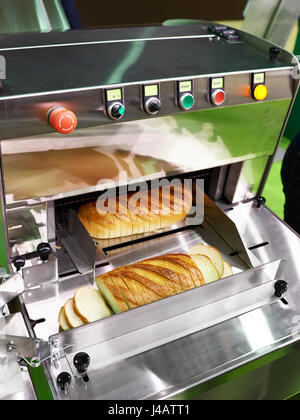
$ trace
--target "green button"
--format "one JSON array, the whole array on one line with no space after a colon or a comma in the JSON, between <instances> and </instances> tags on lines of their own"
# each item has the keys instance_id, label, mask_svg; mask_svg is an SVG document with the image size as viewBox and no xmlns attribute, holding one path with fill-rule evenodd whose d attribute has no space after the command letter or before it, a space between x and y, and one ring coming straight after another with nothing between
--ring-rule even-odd
<instances>
[{"instance_id":1,"label":"green button","mask_svg":"<svg viewBox=\"0 0 300 420\"><path fill-rule=\"evenodd\" d=\"M183 107L186 109L190 109L194 104L194 100L193 96L189 94L190 95L187 95L183 98L182 103Z\"/></svg>"},{"instance_id":2,"label":"green button","mask_svg":"<svg viewBox=\"0 0 300 420\"><path fill-rule=\"evenodd\" d=\"M125 111L125 108L122 106L121 105L118 111L120 115L123 115Z\"/></svg>"}]
</instances>

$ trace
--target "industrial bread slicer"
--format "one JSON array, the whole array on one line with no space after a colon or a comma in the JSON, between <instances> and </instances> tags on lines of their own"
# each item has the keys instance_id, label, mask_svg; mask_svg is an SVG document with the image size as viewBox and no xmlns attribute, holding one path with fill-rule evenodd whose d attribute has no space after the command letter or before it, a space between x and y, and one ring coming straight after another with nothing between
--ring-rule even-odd
<instances>
[{"instance_id":1,"label":"industrial bread slicer","mask_svg":"<svg viewBox=\"0 0 300 420\"><path fill-rule=\"evenodd\" d=\"M267 208L262 197L264 185L298 89L299 64L293 55L268 42L233 28L204 22L194 25L178 27L148 27L0 36L0 54L5 58L7 78L1 82L0 97L2 245L2 265L8 270L0 286L1 325L0 353L7 372L3 390L19 369L18 387L6 392L12 398L95 399L143 399L200 398L227 386L225 395L239 397L245 389L249 397L268 397L268 392L283 398L298 391L291 378L299 373L295 363L288 369L291 358L296 357L299 339L300 289L300 238ZM216 246L233 268L234 276L61 333L57 319L59 310L79 286L95 284L95 278L102 273L153 256L169 253L181 253L201 242ZM196 204L200 180L204 181L204 195L199 195L205 217L196 223L181 222L166 229L128 237L100 240L92 239L77 216L77 208L113 188L134 188L141 183L176 179L191 180ZM259 376L262 369L269 369L264 386L254 386L253 367ZM230 388L228 372L235 372L236 380L246 383ZM86 355L78 368L78 353ZM273 376L280 374L280 388Z\"/></svg>"}]
</instances>

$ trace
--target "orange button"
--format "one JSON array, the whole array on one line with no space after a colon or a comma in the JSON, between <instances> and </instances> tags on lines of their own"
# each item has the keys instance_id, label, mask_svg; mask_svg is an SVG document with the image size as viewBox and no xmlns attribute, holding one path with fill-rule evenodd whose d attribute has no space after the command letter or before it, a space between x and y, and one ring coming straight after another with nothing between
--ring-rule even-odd
<instances>
[{"instance_id":1,"label":"orange button","mask_svg":"<svg viewBox=\"0 0 300 420\"><path fill-rule=\"evenodd\" d=\"M56 107L58 108L53 108L49 115L49 122L56 131L63 134L68 134L75 130L75 129L77 125L77 118L75 114L73 112L62 107Z\"/></svg>"},{"instance_id":2,"label":"orange button","mask_svg":"<svg viewBox=\"0 0 300 420\"><path fill-rule=\"evenodd\" d=\"M267 98L268 94L268 88L264 85L257 85L255 89L254 90L254 96L257 100L261 101Z\"/></svg>"}]
</instances>

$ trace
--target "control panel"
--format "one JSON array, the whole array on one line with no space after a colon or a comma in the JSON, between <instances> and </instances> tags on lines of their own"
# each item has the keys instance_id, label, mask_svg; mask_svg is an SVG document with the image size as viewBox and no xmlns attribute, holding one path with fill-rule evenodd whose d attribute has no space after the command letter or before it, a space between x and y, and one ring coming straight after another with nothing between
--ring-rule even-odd
<instances>
[{"instance_id":1,"label":"control panel","mask_svg":"<svg viewBox=\"0 0 300 420\"><path fill-rule=\"evenodd\" d=\"M291 72L289 68L279 70L275 69L231 74L218 74L209 76L154 81L145 83L141 82L120 86L114 86L87 90L84 94L73 92L69 94L64 93L63 97L55 95L52 104L47 96L47 108L41 103L40 122L34 125L42 132L49 132L49 125L57 132L63 134L70 134L78 127L82 128L94 125L103 125L121 121L127 121L142 120L148 118L160 117L225 107L253 104L260 102L291 98L293 94L293 85L291 81ZM8 112L13 112L13 101L7 101ZM32 132L32 124L28 119L28 128L25 132ZM9 138L8 128L5 134Z\"/></svg>"}]
</instances>

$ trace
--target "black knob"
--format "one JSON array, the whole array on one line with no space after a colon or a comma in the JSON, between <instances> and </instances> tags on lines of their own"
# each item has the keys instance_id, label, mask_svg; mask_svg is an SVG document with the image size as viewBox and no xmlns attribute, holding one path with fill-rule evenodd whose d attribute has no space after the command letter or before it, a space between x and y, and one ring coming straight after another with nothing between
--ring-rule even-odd
<instances>
[{"instance_id":1,"label":"black knob","mask_svg":"<svg viewBox=\"0 0 300 420\"><path fill-rule=\"evenodd\" d=\"M37 248L37 251L39 255L41 260L43 261L47 261L51 252L51 247L49 243L40 243Z\"/></svg>"},{"instance_id":2,"label":"black knob","mask_svg":"<svg viewBox=\"0 0 300 420\"><path fill-rule=\"evenodd\" d=\"M223 31L227 30L228 28L227 26L221 25L216 25L212 27L211 26L210 30L212 33L219 34Z\"/></svg>"},{"instance_id":3,"label":"black knob","mask_svg":"<svg viewBox=\"0 0 300 420\"><path fill-rule=\"evenodd\" d=\"M282 280L278 280L275 284L274 286L275 290L275 296L279 298L280 298L287 292L288 288L288 283L286 281Z\"/></svg>"},{"instance_id":4,"label":"black knob","mask_svg":"<svg viewBox=\"0 0 300 420\"><path fill-rule=\"evenodd\" d=\"M111 115L114 119L118 119L122 117L124 113L125 110L123 105L121 104L117 104L113 106L111 110Z\"/></svg>"},{"instance_id":5,"label":"black knob","mask_svg":"<svg viewBox=\"0 0 300 420\"><path fill-rule=\"evenodd\" d=\"M275 62L278 57L280 53L280 49L276 47L271 47L269 51L270 57L269 55L270 62Z\"/></svg>"},{"instance_id":6,"label":"black knob","mask_svg":"<svg viewBox=\"0 0 300 420\"><path fill-rule=\"evenodd\" d=\"M84 381L87 382L89 381L88 375L86 375L87 370L90 364L90 358L88 354L83 352L79 352L81 353L76 354L73 360L73 363L79 374L81 374Z\"/></svg>"},{"instance_id":7,"label":"black knob","mask_svg":"<svg viewBox=\"0 0 300 420\"><path fill-rule=\"evenodd\" d=\"M236 34L236 30L232 29L226 29L228 30L224 30L219 34L222 36L226 38L228 38L232 36L235 36Z\"/></svg>"},{"instance_id":8,"label":"black knob","mask_svg":"<svg viewBox=\"0 0 300 420\"><path fill-rule=\"evenodd\" d=\"M17 271L21 271L19 270L25 266L25 261L26 261L24 257L22 256L19 256L15 257L13 261L13 265L14 265Z\"/></svg>"},{"instance_id":9,"label":"black knob","mask_svg":"<svg viewBox=\"0 0 300 420\"><path fill-rule=\"evenodd\" d=\"M66 392L67 392L68 389L70 385L72 380L71 375L67 372L62 372L57 378L57 384L60 390Z\"/></svg>"},{"instance_id":10,"label":"black knob","mask_svg":"<svg viewBox=\"0 0 300 420\"><path fill-rule=\"evenodd\" d=\"M159 100L152 100L154 101L150 101L150 103L148 105L148 111L152 114L159 112L161 108L161 104Z\"/></svg>"},{"instance_id":11,"label":"black knob","mask_svg":"<svg viewBox=\"0 0 300 420\"><path fill-rule=\"evenodd\" d=\"M267 200L263 197L257 197L257 208L261 208L261 206L265 205L266 201Z\"/></svg>"}]
</instances>

